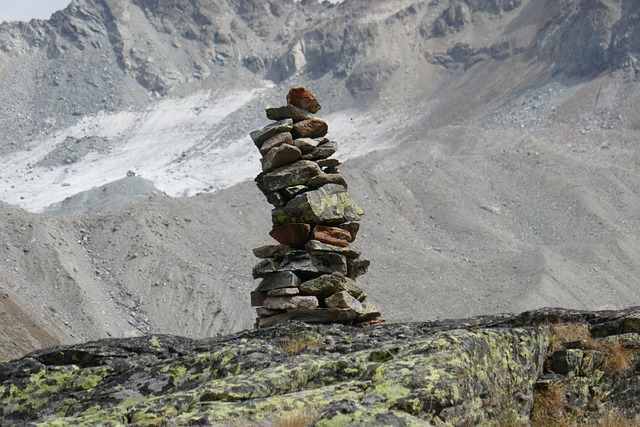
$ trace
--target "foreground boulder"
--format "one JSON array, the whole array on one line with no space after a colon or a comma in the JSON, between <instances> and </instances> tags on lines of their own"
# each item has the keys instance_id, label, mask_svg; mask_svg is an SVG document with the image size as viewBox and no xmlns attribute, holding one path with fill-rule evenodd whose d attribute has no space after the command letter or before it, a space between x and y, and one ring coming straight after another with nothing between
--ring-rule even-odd
<instances>
[{"instance_id":1,"label":"foreground boulder","mask_svg":"<svg viewBox=\"0 0 640 427\"><path fill-rule=\"evenodd\" d=\"M78 426L296 425L330 426L335 425L495 425L550 425L558 420L564 424L618 422L610 425L630 425L640 408L640 307L620 311L590 312L556 309L546 309L518 314L460 320L385 325L363 329L335 324L284 323L275 327L250 331L219 339L194 340L172 336L156 336L101 341L34 352L21 359L0 366L0 425Z\"/></svg>"}]
</instances>

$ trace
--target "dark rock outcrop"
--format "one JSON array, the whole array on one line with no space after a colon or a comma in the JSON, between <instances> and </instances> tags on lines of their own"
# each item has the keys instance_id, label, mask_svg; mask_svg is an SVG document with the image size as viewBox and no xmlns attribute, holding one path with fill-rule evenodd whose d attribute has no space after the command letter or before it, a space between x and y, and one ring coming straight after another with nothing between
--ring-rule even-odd
<instances>
[{"instance_id":1,"label":"dark rock outcrop","mask_svg":"<svg viewBox=\"0 0 640 427\"><path fill-rule=\"evenodd\" d=\"M335 325L311 325L295 322L218 339L194 340L172 336L160 336L102 341L38 351L0 366L0 415L3 426L118 425L265 425L282 420L304 419L305 425L475 425L491 422L548 425L550 413L558 420L586 423L602 422L616 414L617 420L631 420L640 410L637 397L640 392L640 307L619 311L598 312L546 309L520 314L407 324L392 324L366 329ZM551 391L561 397L549 404Z\"/></svg>"}]
</instances>

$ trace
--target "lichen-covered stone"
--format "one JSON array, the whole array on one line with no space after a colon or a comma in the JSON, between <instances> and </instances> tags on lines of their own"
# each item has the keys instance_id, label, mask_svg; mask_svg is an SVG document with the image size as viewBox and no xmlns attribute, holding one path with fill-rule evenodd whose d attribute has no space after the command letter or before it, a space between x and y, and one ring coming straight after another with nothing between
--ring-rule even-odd
<instances>
[{"instance_id":1,"label":"lichen-covered stone","mask_svg":"<svg viewBox=\"0 0 640 427\"><path fill-rule=\"evenodd\" d=\"M328 184L318 189L306 192L295 197L288 202L287 205L281 208L277 208L272 211L272 221L274 225L279 225L296 222L314 224L339 224L359 220L363 214L362 210L351 198L345 187L335 184Z\"/></svg>"},{"instance_id":2,"label":"lichen-covered stone","mask_svg":"<svg viewBox=\"0 0 640 427\"><path fill-rule=\"evenodd\" d=\"M326 274L314 279L306 281L299 285L300 293L316 296L323 299L340 292L346 291L359 301L363 301L366 297L364 291L357 285L355 281L346 277L342 274L336 273L331 274Z\"/></svg>"},{"instance_id":3,"label":"lichen-covered stone","mask_svg":"<svg viewBox=\"0 0 640 427\"><path fill-rule=\"evenodd\" d=\"M541 391L534 387L543 372L551 337L549 323L572 322L594 326L640 313L640 307L617 312L584 312L554 309L538 310L515 316L506 315L410 324L392 324L364 329L338 325L312 325L294 322L222 338L199 340L168 336L156 336L102 341L38 351L21 359L0 365L0 415L3 427L37 426L214 425L279 425L302 414L314 414L308 424L315 426L358 425L456 426L472 425L530 425L533 402ZM594 369L590 376L561 376L553 380L566 389L568 415L576 418L563 425L600 424L607 414L616 412L632 421L640 411L640 390L638 348L632 348L633 369L621 374ZM636 333L606 338L632 345ZM308 343L292 354L287 344L298 341Z\"/></svg>"}]
</instances>

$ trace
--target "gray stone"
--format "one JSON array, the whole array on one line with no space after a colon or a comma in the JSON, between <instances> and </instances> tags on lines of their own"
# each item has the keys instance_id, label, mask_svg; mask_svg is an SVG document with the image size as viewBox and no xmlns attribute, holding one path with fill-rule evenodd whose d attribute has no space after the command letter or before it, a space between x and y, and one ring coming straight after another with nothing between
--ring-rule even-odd
<instances>
[{"instance_id":1,"label":"gray stone","mask_svg":"<svg viewBox=\"0 0 640 427\"><path fill-rule=\"evenodd\" d=\"M342 291L333 295L329 297L324 300L325 305L329 308L347 308L352 310L360 315L365 312L365 306L346 291Z\"/></svg>"},{"instance_id":2,"label":"gray stone","mask_svg":"<svg viewBox=\"0 0 640 427\"><path fill-rule=\"evenodd\" d=\"M278 267L282 271L291 271L303 274L329 274L335 272L347 274L347 261L345 256L335 253L308 253L304 251L288 254Z\"/></svg>"},{"instance_id":3,"label":"gray stone","mask_svg":"<svg viewBox=\"0 0 640 427\"><path fill-rule=\"evenodd\" d=\"M255 257L263 259L272 258L277 254L282 253L289 249L289 246L280 244L281 245L267 245L263 246L253 249L253 253Z\"/></svg>"},{"instance_id":4,"label":"gray stone","mask_svg":"<svg viewBox=\"0 0 640 427\"><path fill-rule=\"evenodd\" d=\"M250 133L252 139L257 147L260 148L264 142L278 133L283 132L291 132L293 129L293 120L289 119L285 119L271 124L270 124L259 130L257 130Z\"/></svg>"},{"instance_id":5,"label":"gray stone","mask_svg":"<svg viewBox=\"0 0 640 427\"><path fill-rule=\"evenodd\" d=\"M322 173L312 178L308 181L307 186L312 189L318 188L323 186L327 184L336 184L341 185L348 189L347 184L344 178L341 174L334 174Z\"/></svg>"},{"instance_id":6,"label":"gray stone","mask_svg":"<svg viewBox=\"0 0 640 427\"><path fill-rule=\"evenodd\" d=\"M262 305L264 301L267 297L267 292L261 291L252 291L250 295L251 302L251 306L262 306Z\"/></svg>"},{"instance_id":7,"label":"gray stone","mask_svg":"<svg viewBox=\"0 0 640 427\"><path fill-rule=\"evenodd\" d=\"M298 288L283 288L274 290L268 292L268 297L272 297L293 296L298 295L300 292Z\"/></svg>"},{"instance_id":8,"label":"gray stone","mask_svg":"<svg viewBox=\"0 0 640 427\"><path fill-rule=\"evenodd\" d=\"M318 140L310 138L300 138L292 141L292 144L300 149L303 154L307 154L312 152L320 143Z\"/></svg>"},{"instance_id":9,"label":"gray stone","mask_svg":"<svg viewBox=\"0 0 640 427\"><path fill-rule=\"evenodd\" d=\"M363 275L367 272L370 265L370 261L366 259L362 259L358 258L352 259L351 258L347 260L347 277L354 279Z\"/></svg>"},{"instance_id":10,"label":"gray stone","mask_svg":"<svg viewBox=\"0 0 640 427\"><path fill-rule=\"evenodd\" d=\"M329 141L329 142L322 144L317 147L311 152L303 155L303 160L311 160L326 159L332 156L338 149L338 143L335 141Z\"/></svg>"},{"instance_id":11,"label":"gray stone","mask_svg":"<svg viewBox=\"0 0 640 427\"><path fill-rule=\"evenodd\" d=\"M275 135L264 142L260 148L260 153L264 156L271 150L275 148L284 144L292 144L293 140L292 136L290 132L282 132Z\"/></svg>"},{"instance_id":12,"label":"gray stone","mask_svg":"<svg viewBox=\"0 0 640 427\"><path fill-rule=\"evenodd\" d=\"M290 198L285 197L280 191L276 191L274 192L268 193L267 197L267 201L272 205L275 207L282 207L286 206L286 205L290 199Z\"/></svg>"},{"instance_id":13,"label":"gray stone","mask_svg":"<svg viewBox=\"0 0 640 427\"><path fill-rule=\"evenodd\" d=\"M308 281L304 282L298 286L302 294L313 295L323 299L340 292L346 291L359 301L363 301L366 297L366 295L362 289L358 286L354 280L350 279L339 273L334 273L332 274L327 274Z\"/></svg>"},{"instance_id":14,"label":"gray stone","mask_svg":"<svg viewBox=\"0 0 640 427\"><path fill-rule=\"evenodd\" d=\"M281 167L271 172L264 174L262 178L263 186L265 190L271 192L288 187L299 185L306 185L309 179L322 173L320 167L314 162L306 160L301 160L292 164Z\"/></svg>"},{"instance_id":15,"label":"gray stone","mask_svg":"<svg viewBox=\"0 0 640 427\"><path fill-rule=\"evenodd\" d=\"M287 106L267 108L266 113L267 117L272 120L280 120L288 118L292 119L294 122L298 122L304 120L315 118L315 115L309 111L292 105L287 105Z\"/></svg>"},{"instance_id":16,"label":"gray stone","mask_svg":"<svg viewBox=\"0 0 640 427\"><path fill-rule=\"evenodd\" d=\"M341 165L341 163L338 159L332 158L328 158L324 159L318 159L317 164L322 168L330 168L334 169ZM303 149L301 151L304 153Z\"/></svg>"},{"instance_id":17,"label":"gray stone","mask_svg":"<svg viewBox=\"0 0 640 427\"><path fill-rule=\"evenodd\" d=\"M291 164L301 158L302 154L299 148L289 144L283 144L270 150L262 160L262 170L266 173L283 166Z\"/></svg>"},{"instance_id":18,"label":"gray stone","mask_svg":"<svg viewBox=\"0 0 640 427\"><path fill-rule=\"evenodd\" d=\"M302 309L289 310L287 313L289 319L302 321L310 323L339 323L352 321L360 315L351 309L329 308L319 308L314 310Z\"/></svg>"},{"instance_id":19,"label":"gray stone","mask_svg":"<svg viewBox=\"0 0 640 427\"><path fill-rule=\"evenodd\" d=\"M278 262L273 258L268 258L261 261L256 265L254 266L253 271L253 278L256 279L260 278L264 278L273 273L279 272L278 266ZM264 290L263 288L259 290Z\"/></svg>"},{"instance_id":20,"label":"gray stone","mask_svg":"<svg viewBox=\"0 0 640 427\"><path fill-rule=\"evenodd\" d=\"M318 241L319 240L309 240L305 245L306 249L311 252L315 251L322 252L329 252L338 253L347 257L348 258L357 258L360 256L360 252L356 250L351 247L345 247L337 246Z\"/></svg>"},{"instance_id":21,"label":"gray stone","mask_svg":"<svg viewBox=\"0 0 640 427\"><path fill-rule=\"evenodd\" d=\"M363 213L360 207L355 204L346 190L344 186L333 184L328 184L318 189L306 192L295 197L288 202L286 206L272 210L272 220L274 225L296 222L312 224L338 224L360 220Z\"/></svg>"},{"instance_id":22,"label":"gray stone","mask_svg":"<svg viewBox=\"0 0 640 427\"><path fill-rule=\"evenodd\" d=\"M286 313L279 314L267 317L263 317L259 318L257 324L259 328L265 328L273 326L285 322L289 319L289 315L290 314Z\"/></svg>"},{"instance_id":23,"label":"gray stone","mask_svg":"<svg viewBox=\"0 0 640 427\"><path fill-rule=\"evenodd\" d=\"M358 232L360 228L360 223L356 222L349 222L351 223L346 223L338 225L336 226L343 229L347 231L351 234L351 241L353 241L356 239Z\"/></svg>"},{"instance_id":24,"label":"gray stone","mask_svg":"<svg viewBox=\"0 0 640 427\"><path fill-rule=\"evenodd\" d=\"M292 271L279 271L264 276L264 277L260 284L256 289L256 292L266 292L277 289L284 288L293 287L297 287L301 282L300 278Z\"/></svg>"},{"instance_id":25,"label":"gray stone","mask_svg":"<svg viewBox=\"0 0 640 427\"><path fill-rule=\"evenodd\" d=\"M309 309L314 309L319 306L319 302L317 298L313 296L291 296L287 297L270 297L266 298L263 304L264 308L275 310Z\"/></svg>"},{"instance_id":26,"label":"gray stone","mask_svg":"<svg viewBox=\"0 0 640 427\"><path fill-rule=\"evenodd\" d=\"M281 314L285 311L281 310L273 310L262 307L258 307L256 310L258 316L263 317L273 316L276 315Z\"/></svg>"}]
</instances>

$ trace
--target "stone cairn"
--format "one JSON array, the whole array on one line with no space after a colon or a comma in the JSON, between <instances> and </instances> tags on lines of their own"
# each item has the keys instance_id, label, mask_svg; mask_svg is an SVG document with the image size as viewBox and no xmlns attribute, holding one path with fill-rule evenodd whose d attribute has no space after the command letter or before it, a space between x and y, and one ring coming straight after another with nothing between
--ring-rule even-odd
<instances>
[{"instance_id":1,"label":"stone cairn","mask_svg":"<svg viewBox=\"0 0 640 427\"><path fill-rule=\"evenodd\" d=\"M270 234L279 244L263 246L253 250L254 255L262 260L253 269L253 279L262 279L256 290L251 293L251 305L258 307L256 328L265 328L291 319L314 323L341 323L361 326L382 323L378 309L365 302L366 295L355 280L368 270L370 261L360 258L360 253L350 245L356 237L363 212L352 200L347 190L347 184L338 169L340 162L331 156L337 151L337 142L325 138L329 124L314 115L321 107L316 98L304 87L293 87L287 95L287 106L266 109L267 118L275 121L250 135L261 154L262 171L254 181L273 207L272 214L273 229Z\"/></svg>"}]
</instances>

